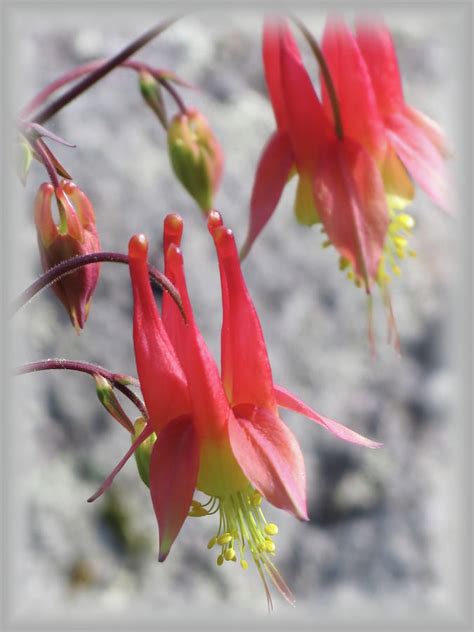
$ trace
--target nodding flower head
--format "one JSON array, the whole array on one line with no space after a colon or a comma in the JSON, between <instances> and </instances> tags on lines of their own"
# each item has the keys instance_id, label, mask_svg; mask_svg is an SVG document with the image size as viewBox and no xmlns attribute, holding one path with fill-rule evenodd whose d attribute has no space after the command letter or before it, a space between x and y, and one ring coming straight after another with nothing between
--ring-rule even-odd
<instances>
[{"instance_id":1,"label":"nodding flower head","mask_svg":"<svg viewBox=\"0 0 474 632\"><path fill-rule=\"evenodd\" d=\"M302 29L317 55L321 68L321 100L316 92L304 66L296 43L286 22L280 19L265 22L263 37L263 56L266 81L275 116L277 128L264 149L257 168L251 199L248 235L240 256L245 256L273 213L288 179L294 175L298 178L294 208L298 222L308 225L320 223L324 238L323 247L333 245L339 253L341 267L355 284L370 294L374 285L379 285L387 310L389 330L396 347L398 342L388 286L391 276L401 274L401 260L414 254L408 243L414 221L405 209L415 195L410 175L439 205L446 206L446 180L443 160L447 153L444 138L438 127L426 117L405 104L395 52L390 34L383 25L361 24L354 35L341 19L330 19L324 33L321 48L310 34Z\"/></svg>"},{"instance_id":2,"label":"nodding flower head","mask_svg":"<svg viewBox=\"0 0 474 632\"><path fill-rule=\"evenodd\" d=\"M41 260L44 271L72 257L100 251L99 239L96 228L94 210L88 198L72 181L62 181L56 189L50 184L42 184L37 193L34 212ZM97 284L100 267L99 263L83 267L63 277L52 286L54 292L66 309L77 332L84 327L89 311L91 298ZM53 217L52 203L53 195L57 203L59 218L58 224Z\"/></svg>"},{"instance_id":3,"label":"nodding flower head","mask_svg":"<svg viewBox=\"0 0 474 632\"><path fill-rule=\"evenodd\" d=\"M225 227L219 214L213 210L209 215L208 226L217 252L221 281L223 311L220 372L196 324L186 285L181 248L183 221L178 215L167 215L164 224L164 246L165 274L179 291L186 316L186 323L170 296L164 294L160 313L153 296L148 275L146 238L142 235L133 236L128 247L134 302L134 343L138 374L149 417L148 423L140 422L133 445L92 500L106 489L127 459L143 442L148 441L144 454L139 455L140 476L148 483L159 528L160 561L165 559L186 518L218 515L216 531L206 547L218 550L216 565L239 561L243 570L253 561L264 584L269 604L271 600L267 579L271 580L288 601L294 601L291 593L273 562L278 527L264 518L263 501L289 512L301 520L307 520L305 467L298 441L280 418L279 408L288 408L309 418L344 440L372 448L380 445L317 413L286 390L274 384L267 351L260 322L243 277L232 231ZM157 438L151 445L149 439L152 435Z\"/></svg>"},{"instance_id":4,"label":"nodding flower head","mask_svg":"<svg viewBox=\"0 0 474 632\"><path fill-rule=\"evenodd\" d=\"M223 152L205 117L196 110L189 110L185 113L179 113L171 120L168 130L168 145L170 158L175 174L185 188L195 200L205 215L212 209L214 197L219 185L222 173L223 163Z\"/></svg>"}]
</instances>

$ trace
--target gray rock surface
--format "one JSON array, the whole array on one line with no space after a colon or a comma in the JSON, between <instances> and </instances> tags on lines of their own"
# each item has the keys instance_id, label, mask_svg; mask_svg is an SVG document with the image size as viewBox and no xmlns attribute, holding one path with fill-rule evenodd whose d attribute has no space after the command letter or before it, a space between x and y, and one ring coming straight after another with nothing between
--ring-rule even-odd
<instances>
[{"instance_id":1,"label":"gray rock surface","mask_svg":"<svg viewBox=\"0 0 474 632\"><path fill-rule=\"evenodd\" d=\"M413 242L419 257L408 262L392 293L401 339L402 357L385 344L384 312L376 307L377 360L371 360L366 336L366 298L340 274L334 249L322 250L319 229L298 226L292 215L294 183L289 184L275 214L242 267L264 329L276 382L285 385L322 413L385 443L383 450L371 451L344 444L304 419L288 413L283 416L301 441L307 467L310 522L304 524L269 507L267 514L279 524L277 564L297 597L297 610L290 614L275 596L277 622L287 624L309 617L379 611L390 617L443 606L451 599L446 543L452 528L447 480L454 456L450 447L454 384L450 354L451 282L455 274L455 223L418 191L412 210L418 224ZM35 620L120 620L132 611L138 619L180 622L186 611L196 622L232 612L257 621L265 614L265 599L256 572L217 567L205 545L216 527L212 519L188 519L166 564L157 564L157 530L149 496L130 461L106 496L90 506L85 501L128 448L128 436L102 411L88 377L53 372L17 378L12 387L14 418L22 437L12 437L15 461L11 593L18 615ZM78 146L73 150L58 146L57 152L94 204L103 249L125 251L129 237L139 231L148 234L158 266L163 216L169 211L178 211L186 220L183 247L190 292L199 326L218 358L221 313L218 271L210 238L197 207L173 177L160 124L142 102L134 74L119 69L51 121L50 128ZM225 171L216 205L241 244L246 232L249 198L257 159L275 124L264 86L260 54L261 12L211 13L189 15L136 56L152 64L172 70L200 88L179 92L207 116L226 154ZM77 337L60 305L45 291L22 312L15 326L14 363L46 357L65 357L92 361L119 372L135 373L131 333L131 293L126 268L104 265L85 331ZM110 55L162 15L158 12L88 16L85 9L66 13L34 12L35 19L16 27L15 47L21 81L17 88L24 101L59 74L90 59ZM438 121L454 139L457 48L452 46L459 24L455 13L399 11L386 15L395 37L408 102ZM35 163L26 190L17 192L16 221L21 222L14 289L20 291L39 271L32 217L32 199L45 173ZM316 36L321 35L325 15L317 12L300 13ZM316 66L302 43L314 77Z\"/></svg>"}]
</instances>

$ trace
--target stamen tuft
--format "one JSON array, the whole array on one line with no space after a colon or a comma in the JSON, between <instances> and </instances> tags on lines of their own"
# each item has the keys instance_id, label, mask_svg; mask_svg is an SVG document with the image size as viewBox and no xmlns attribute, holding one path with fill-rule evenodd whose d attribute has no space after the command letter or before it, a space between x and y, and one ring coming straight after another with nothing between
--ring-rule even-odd
<instances>
[{"instance_id":1,"label":"stamen tuft","mask_svg":"<svg viewBox=\"0 0 474 632\"><path fill-rule=\"evenodd\" d=\"M212 497L205 503L192 501L190 515L195 516L219 512L219 528L217 533L208 541L207 548L211 549L216 545L220 546L221 550L216 560L217 566L222 566L225 561L230 562L240 561L240 565L243 570L248 569L249 564L245 558L248 551L254 561L268 595L268 589L265 577L269 577L281 593L292 603L291 594L276 568L271 561L271 557L275 555L276 546L272 539L279 532L276 524L267 522L262 511L261 506L263 497L258 491L249 486L246 491L236 492L222 498Z\"/></svg>"}]
</instances>

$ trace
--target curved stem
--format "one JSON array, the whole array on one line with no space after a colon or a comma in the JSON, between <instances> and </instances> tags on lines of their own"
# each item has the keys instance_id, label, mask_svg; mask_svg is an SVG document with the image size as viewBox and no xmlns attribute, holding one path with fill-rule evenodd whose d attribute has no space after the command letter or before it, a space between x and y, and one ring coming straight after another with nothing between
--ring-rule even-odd
<instances>
[{"instance_id":1,"label":"curved stem","mask_svg":"<svg viewBox=\"0 0 474 632\"><path fill-rule=\"evenodd\" d=\"M161 84L169 93L176 103L182 114L186 115L188 111L183 101L180 96L176 90L167 80L162 77L158 78L158 80Z\"/></svg>"},{"instance_id":2,"label":"curved stem","mask_svg":"<svg viewBox=\"0 0 474 632\"><path fill-rule=\"evenodd\" d=\"M55 192L58 190L59 184L59 180L57 174L56 169L51 159L49 153L45 149L43 143L40 138L31 143L34 149L40 158L47 172L52 185L53 185Z\"/></svg>"},{"instance_id":3,"label":"curved stem","mask_svg":"<svg viewBox=\"0 0 474 632\"><path fill-rule=\"evenodd\" d=\"M86 373L93 377L96 374L100 375L112 383L113 387L121 392L134 404L146 421L148 420L148 413L143 403L127 386L122 383L123 375L113 373L106 369L100 366L85 362L62 359L48 359L29 363L21 366L16 369L15 374L19 375L48 370L68 370Z\"/></svg>"},{"instance_id":4,"label":"curved stem","mask_svg":"<svg viewBox=\"0 0 474 632\"><path fill-rule=\"evenodd\" d=\"M34 118L34 122L42 124L101 79L166 29L179 18L175 17L153 27L129 44L121 51L106 61L76 84L70 88L67 92L40 111Z\"/></svg>"},{"instance_id":5,"label":"curved stem","mask_svg":"<svg viewBox=\"0 0 474 632\"><path fill-rule=\"evenodd\" d=\"M128 255L112 252L98 252L70 258L58 264L47 271L20 294L13 302L11 313L14 314L40 291L58 281L64 276L73 272L82 266L106 262L128 264L129 260ZM180 295L174 286L163 273L149 265L149 273L151 281L159 285L163 290L168 292L177 305L185 321L186 318Z\"/></svg>"},{"instance_id":6,"label":"curved stem","mask_svg":"<svg viewBox=\"0 0 474 632\"><path fill-rule=\"evenodd\" d=\"M335 131L337 136L341 141L344 137L343 127L337 95L333 81L327 64L321 49L318 43L302 22L295 16L291 16L291 18L300 30L310 46L317 60L328 92L334 119Z\"/></svg>"},{"instance_id":7,"label":"curved stem","mask_svg":"<svg viewBox=\"0 0 474 632\"><path fill-rule=\"evenodd\" d=\"M100 68L108 59L98 59L79 66L66 73L50 83L33 98L22 110L20 114L20 120L32 114L37 109L55 92L66 85ZM165 76L169 75L168 71L155 68L141 61L127 59L120 63L118 67L129 69L139 72L144 69L151 74L158 80Z\"/></svg>"}]
</instances>

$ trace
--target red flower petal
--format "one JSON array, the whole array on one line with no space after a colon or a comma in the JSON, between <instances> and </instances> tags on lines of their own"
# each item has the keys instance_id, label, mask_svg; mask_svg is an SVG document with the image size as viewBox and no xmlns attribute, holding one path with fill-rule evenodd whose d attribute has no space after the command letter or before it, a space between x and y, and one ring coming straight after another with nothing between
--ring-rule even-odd
<instances>
[{"instance_id":1,"label":"red flower petal","mask_svg":"<svg viewBox=\"0 0 474 632\"><path fill-rule=\"evenodd\" d=\"M379 448L383 444L368 439L344 426L338 422L334 421L320 415L291 393L285 389L275 385L274 388L278 406L288 409L303 415L319 424L339 438L349 442L370 448Z\"/></svg>"},{"instance_id":2,"label":"red flower petal","mask_svg":"<svg viewBox=\"0 0 474 632\"><path fill-rule=\"evenodd\" d=\"M168 423L159 434L152 450L150 465L150 489L154 510L158 521L160 546L159 555L159 561L164 561L188 514L196 485L199 467L199 444L194 426L189 416L183 416Z\"/></svg>"},{"instance_id":3,"label":"red flower petal","mask_svg":"<svg viewBox=\"0 0 474 632\"><path fill-rule=\"evenodd\" d=\"M232 450L241 468L254 487L273 505L291 512L300 519L307 520L306 495L306 481L303 457L296 438L277 416L266 410L246 404L234 409L235 416L229 417L229 434Z\"/></svg>"},{"instance_id":4,"label":"red flower petal","mask_svg":"<svg viewBox=\"0 0 474 632\"><path fill-rule=\"evenodd\" d=\"M164 325L173 347L182 366L185 360L185 342L187 333L186 324L175 302L171 297L168 292L164 292L162 299L162 317ZM176 214L171 214L165 217L163 228L163 249L164 263L165 267L164 272L168 278L170 274L169 261L167 254L171 244L179 248L181 241L184 227L182 218ZM186 316L187 310L192 309L187 298L188 302L183 308Z\"/></svg>"},{"instance_id":5,"label":"red flower petal","mask_svg":"<svg viewBox=\"0 0 474 632\"><path fill-rule=\"evenodd\" d=\"M446 167L442 155L427 134L424 127L420 127L403 113L394 114L386 119L388 135L396 152L413 178L426 193L431 197L434 202L446 210L451 207L448 200Z\"/></svg>"},{"instance_id":6,"label":"red flower petal","mask_svg":"<svg viewBox=\"0 0 474 632\"><path fill-rule=\"evenodd\" d=\"M129 263L134 299L134 317L133 324L135 355L140 384L153 427L158 430L169 420L188 412L190 408L185 376L164 327L157 308L150 285L147 260L148 244L144 235L135 235L129 242Z\"/></svg>"},{"instance_id":7,"label":"red flower petal","mask_svg":"<svg viewBox=\"0 0 474 632\"><path fill-rule=\"evenodd\" d=\"M325 114L311 82L310 78L299 57L282 37L280 43L281 67L281 78L287 113L288 130L298 169L301 175L302 171L314 173L314 167L321 155L329 140L334 137L334 133Z\"/></svg>"},{"instance_id":8,"label":"red flower petal","mask_svg":"<svg viewBox=\"0 0 474 632\"><path fill-rule=\"evenodd\" d=\"M182 329L182 340L180 344L180 356L182 356L182 365L186 376L193 414L193 418L201 438L221 438L226 431L227 418L230 413L230 408L226 398L216 364L195 322L192 308L187 291L181 252L173 242L168 248L166 265L167 276L179 291L188 323Z\"/></svg>"},{"instance_id":9,"label":"red flower petal","mask_svg":"<svg viewBox=\"0 0 474 632\"><path fill-rule=\"evenodd\" d=\"M356 39L369 71L380 112L385 116L401 110L404 104L404 100L401 80L397 57L391 34L383 23L361 23L356 26Z\"/></svg>"},{"instance_id":10,"label":"red flower petal","mask_svg":"<svg viewBox=\"0 0 474 632\"><path fill-rule=\"evenodd\" d=\"M251 402L257 406L272 409L276 414L272 374L261 325L241 271L238 255L232 231L221 225L212 214L209 219L208 226L214 240L220 268L223 306L223 318L221 342L222 366L222 377L228 400L232 406Z\"/></svg>"},{"instance_id":11,"label":"red flower petal","mask_svg":"<svg viewBox=\"0 0 474 632\"><path fill-rule=\"evenodd\" d=\"M285 100L283 94L283 89L281 79L281 70L280 47L282 41L284 40L287 46L293 53L296 58L300 59L298 48L286 24L281 20L266 20L264 25L262 49L265 75L267 86L279 131L284 131L288 128Z\"/></svg>"},{"instance_id":12,"label":"red flower petal","mask_svg":"<svg viewBox=\"0 0 474 632\"><path fill-rule=\"evenodd\" d=\"M361 143L378 163L382 160L386 150L387 142L383 122L378 109L371 79L364 60L353 35L345 23L341 20L333 20L328 23L324 32L322 44L322 51L329 68L338 99L344 134ZM325 81L321 76L322 99L323 105L329 118L333 115Z\"/></svg>"},{"instance_id":13,"label":"red flower petal","mask_svg":"<svg viewBox=\"0 0 474 632\"><path fill-rule=\"evenodd\" d=\"M379 171L373 159L362 147L346 137L343 141L335 141L327 150L315 171L314 192L317 207L329 238L341 255L350 261L358 277L364 281L367 291L370 291L370 281L375 278L389 222L388 212L383 184Z\"/></svg>"},{"instance_id":14,"label":"red flower petal","mask_svg":"<svg viewBox=\"0 0 474 632\"><path fill-rule=\"evenodd\" d=\"M446 137L444 133L438 124L427 116L415 109L407 105L406 104L403 111L405 116L415 125L422 130L431 143L433 144L442 157L448 158L450 154Z\"/></svg>"},{"instance_id":15,"label":"red flower petal","mask_svg":"<svg viewBox=\"0 0 474 632\"><path fill-rule=\"evenodd\" d=\"M253 243L272 215L279 201L293 164L294 160L288 136L283 132L275 132L271 137L266 145L260 158L255 177L250 205L250 224L246 240L241 250L241 259L247 255Z\"/></svg>"}]
</instances>

